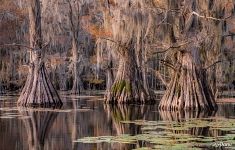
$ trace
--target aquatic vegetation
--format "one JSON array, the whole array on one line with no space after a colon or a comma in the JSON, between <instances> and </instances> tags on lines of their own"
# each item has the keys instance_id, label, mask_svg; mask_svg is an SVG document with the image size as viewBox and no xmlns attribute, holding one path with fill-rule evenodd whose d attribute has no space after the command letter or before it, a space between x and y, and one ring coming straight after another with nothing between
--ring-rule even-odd
<instances>
[{"instance_id":1,"label":"aquatic vegetation","mask_svg":"<svg viewBox=\"0 0 235 150\"><path fill-rule=\"evenodd\" d=\"M235 119L231 119L221 118L218 119L214 118L198 118L200 119L195 119L181 120L180 122L172 121L153 121L143 120L125 121L121 121L122 124L130 124L138 126L141 126L141 133L136 135L125 134L114 136L84 137L73 142L88 143L115 143L130 144L134 144L139 142L143 142L148 143L152 146L148 147L142 147L135 149L138 150L161 149L197 149L213 147L213 143L218 142L228 143L231 144L235 144L235 134L231 134L230 132L235 130ZM202 130L206 131L209 133L213 133L214 130L218 132L223 131L228 132L222 136L210 136L210 134L206 135L202 135L196 132ZM191 131L194 131L195 134L192 134Z\"/></svg>"}]
</instances>

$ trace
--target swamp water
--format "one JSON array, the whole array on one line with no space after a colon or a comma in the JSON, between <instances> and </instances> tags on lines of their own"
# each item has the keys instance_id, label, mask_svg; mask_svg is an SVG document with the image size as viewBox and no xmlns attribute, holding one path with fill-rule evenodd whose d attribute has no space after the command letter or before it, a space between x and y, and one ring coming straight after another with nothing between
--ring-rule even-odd
<instances>
[{"instance_id":1,"label":"swamp water","mask_svg":"<svg viewBox=\"0 0 235 150\"><path fill-rule=\"evenodd\" d=\"M219 104L219 109L215 112L183 112L176 112L158 111L157 105L151 106L140 106L136 105L115 107L108 105L103 105L102 97L97 96L93 97L69 95L65 94L61 94L64 104L62 108L48 109L34 109L17 107L16 103L18 96L17 94L11 94L0 96L0 150L24 150L31 149L60 150L68 150L72 149L81 150L127 150L136 149L140 150L159 149L176 149L180 150L187 149L235 149L235 104Z\"/></svg>"}]
</instances>

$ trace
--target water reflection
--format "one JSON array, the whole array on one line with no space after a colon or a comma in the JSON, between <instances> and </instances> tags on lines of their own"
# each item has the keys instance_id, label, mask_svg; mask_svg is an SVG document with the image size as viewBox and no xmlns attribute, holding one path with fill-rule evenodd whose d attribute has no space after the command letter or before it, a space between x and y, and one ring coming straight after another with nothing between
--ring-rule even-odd
<instances>
[{"instance_id":1,"label":"water reflection","mask_svg":"<svg viewBox=\"0 0 235 150\"><path fill-rule=\"evenodd\" d=\"M136 135L141 134L141 126L132 124L127 124L123 123L124 121L137 120L144 120L153 119L156 117L155 113L152 113L153 110L156 109L156 106L151 106L147 105L143 106L133 105L119 105L115 106L111 105L104 105L104 109L107 115L109 120L112 124L113 129L115 132L114 136L118 136L126 134L132 135ZM133 144L128 144L112 143L111 148L111 149L120 150L128 150L147 146L147 143L142 141L138 141L137 143Z\"/></svg>"},{"instance_id":2,"label":"water reflection","mask_svg":"<svg viewBox=\"0 0 235 150\"><path fill-rule=\"evenodd\" d=\"M39 150L44 149L45 139L46 141L47 136L50 132L51 127L52 127L55 120L58 114L58 112L51 112L51 110L46 110L45 108L42 112L42 110L38 110L27 108L19 108L19 112L22 116L26 116L30 117L27 119L23 119L24 126L27 134L28 140L28 149L33 150Z\"/></svg>"},{"instance_id":3,"label":"water reflection","mask_svg":"<svg viewBox=\"0 0 235 150\"><path fill-rule=\"evenodd\" d=\"M170 124L175 122L180 123L181 126L184 126L184 123L188 123L190 120L197 119L203 119L211 117L213 117L216 115L216 111L159 111L161 117L163 121L169 121ZM172 132L177 133L189 134L199 136L208 136L209 132L209 127L202 127L198 126L200 127L193 127L186 131L184 130L176 130Z\"/></svg>"},{"instance_id":4,"label":"water reflection","mask_svg":"<svg viewBox=\"0 0 235 150\"><path fill-rule=\"evenodd\" d=\"M128 106L122 105L116 106L108 105L104 105L105 112L107 113L108 117L109 120L112 121L113 128L115 129L117 135L125 134L129 134L133 135L141 133L140 132L140 127L138 126L134 126L130 124L123 124L122 121L136 120L141 119L145 119L149 113L151 111L145 106Z\"/></svg>"},{"instance_id":5,"label":"water reflection","mask_svg":"<svg viewBox=\"0 0 235 150\"><path fill-rule=\"evenodd\" d=\"M206 143L206 140L213 140L209 143L230 137L225 133L234 134L235 130L234 126L235 122L235 114L234 105L220 105L217 112L194 111L188 112L185 111L177 112L158 111L158 106L145 106L131 105L127 106L123 105L119 106L105 105L96 98L79 98L70 95L63 99L63 108L54 110L44 109L39 110L23 109L16 107L17 96L12 95L8 96L4 96L0 98L0 149L8 150L15 149L26 150L30 149L59 150L68 150L72 149L81 150L107 150L111 149L122 150L127 150L142 147L152 147L161 145L168 146L167 144L171 144L189 142L182 138L186 133L193 140L190 144L194 142L199 142L195 138L201 137L199 141ZM128 134L133 135L136 140L134 143L128 144L124 142L112 142L89 143L74 142L85 137L90 137L111 136L116 137L124 134ZM206 148L202 144L200 148Z\"/></svg>"},{"instance_id":6,"label":"water reflection","mask_svg":"<svg viewBox=\"0 0 235 150\"><path fill-rule=\"evenodd\" d=\"M216 128L211 125L207 125L207 123L214 122L216 122L215 117L217 113L217 111L160 111L160 115L163 121L165 121L169 122L167 125L171 127L174 126L176 127L172 129L174 130L167 130L175 134L184 135L188 134L193 136L191 138L196 137L194 138L202 137L202 139L198 140L198 143L191 143L189 138L187 142L186 142L191 144L192 147L197 147L209 149L208 148L214 149L213 144L214 143L220 140L215 138L224 136L230 132L228 131L223 131L218 128ZM204 143L199 143L203 141ZM174 125L178 124L177 125L177 126Z\"/></svg>"},{"instance_id":7,"label":"water reflection","mask_svg":"<svg viewBox=\"0 0 235 150\"><path fill-rule=\"evenodd\" d=\"M202 118L206 118L215 116L216 112L217 111L165 111L159 110L160 115L163 120L166 121L177 121L179 122L191 119Z\"/></svg>"}]
</instances>

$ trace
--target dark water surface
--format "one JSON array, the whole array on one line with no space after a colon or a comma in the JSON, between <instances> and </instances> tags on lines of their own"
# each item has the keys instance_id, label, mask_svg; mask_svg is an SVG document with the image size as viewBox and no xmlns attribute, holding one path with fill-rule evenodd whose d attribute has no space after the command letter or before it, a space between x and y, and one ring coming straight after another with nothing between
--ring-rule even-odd
<instances>
[{"instance_id":1,"label":"dark water surface","mask_svg":"<svg viewBox=\"0 0 235 150\"><path fill-rule=\"evenodd\" d=\"M16 103L18 95L10 94L4 96L0 96L0 150L30 150L34 149L57 150L68 150L72 149L81 150L113 150L146 149L214 149L235 149L235 104L220 104L219 109L215 112L159 112L156 106L138 106L136 105L115 107L103 105L102 97L81 97L63 94L62 97L64 104L61 109L39 109L23 108L17 107Z\"/></svg>"}]
</instances>

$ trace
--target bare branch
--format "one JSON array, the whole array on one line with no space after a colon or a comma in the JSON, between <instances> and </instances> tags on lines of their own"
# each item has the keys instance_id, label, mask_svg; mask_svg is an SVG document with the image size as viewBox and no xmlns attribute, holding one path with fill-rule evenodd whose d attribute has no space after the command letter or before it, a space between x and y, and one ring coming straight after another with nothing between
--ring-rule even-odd
<instances>
[{"instance_id":1,"label":"bare branch","mask_svg":"<svg viewBox=\"0 0 235 150\"><path fill-rule=\"evenodd\" d=\"M127 47L123 45L118 42L108 38L102 37L98 37L101 39L103 39L111 42L116 44L120 47L127 49Z\"/></svg>"},{"instance_id":2,"label":"bare branch","mask_svg":"<svg viewBox=\"0 0 235 150\"><path fill-rule=\"evenodd\" d=\"M161 60L162 59L158 60L164 64L162 65L164 65L171 68L171 69L176 70L177 70L172 63L168 62L169 61Z\"/></svg>"},{"instance_id":3,"label":"bare branch","mask_svg":"<svg viewBox=\"0 0 235 150\"><path fill-rule=\"evenodd\" d=\"M198 16L199 18L212 19L210 20L222 21L227 19L231 17L231 16L224 18L222 18L222 19L209 16L203 16L194 11L190 14Z\"/></svg>"},{"instance_id":4,"label":"bare branch","mask_svg":"<svg viewBox=\"0 0 235 150\"><path fill-rule=\"evenodd\" d=\"M233 59L225 60L221 60L214 62L210 65L204 68L207 70L216 65L219 63L223 63L222 62L235 60L235 58L231 58Z\"/></svg>"},{"instance_id":5,"label":"bare branch","mask_svg":"<svg viewBox=\"0 0 235 150\"><path fill-rule=\"evenodd\" d=\"M23 47L31 50L35 50L35 49L29 46L20 44L13 43L11 44L4 44L0 45L0 47L5 47L3 46L12 47L18 47L16 46L20 47Z\"/></svg>"},{"instance_id":6,"label":"bare branch","mask_svg":"<svg viewBox=\"0 0 235 150\"><path fill-rule=\"evenodd\" d=\"M153 55L156 54L160 53L164 53L171 49L179 48L188 44L192 43L192 41L187 41L187 42L176 44L172 44L174 45L168 46L168 47L164 45L163 47L155 47L155 45L152 45L152 47L158 48L161 49L165 49L161 51L154 52Z\"/></svg>"},{"instance_id":7,"label":"bare branch","mask_svg":"<svg viewBox=\"0 0 235 150\"><path fill-rule=\"evenodd\" d=\"M49 46L49 45L51 41L49 41L42 46L42 50Z\"/></svg>"},{"instance_id":8,"label":"bare branch","mask_svg":"<svg viewBox=\"0 0 235 150\"><path fill-rule=\"evenodd\" d=\"M162 75L158 70L154 70L153 68L148 67L149 70L155 73L155 76L166 86L168 86L169 82L168 84L167 81L166 82Z\"/></svg>"}]
</instances>

